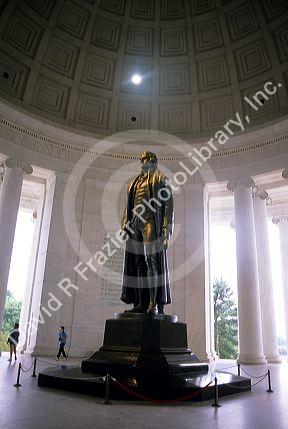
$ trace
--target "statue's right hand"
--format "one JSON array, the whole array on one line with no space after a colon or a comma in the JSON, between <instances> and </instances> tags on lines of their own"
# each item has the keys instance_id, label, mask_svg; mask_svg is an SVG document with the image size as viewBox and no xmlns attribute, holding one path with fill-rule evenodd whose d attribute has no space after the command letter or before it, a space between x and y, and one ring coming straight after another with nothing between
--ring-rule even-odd
<instances>
[{"instance_id":1,"label":"statue's right hand","mask_svg":"<svg viewBox=\"0 0 288 429\"><path fill-rule=\"evenodd\" d=\"M129 238L130 238L131 234L131 232L126 226L126 224L125 224L121 225L121 227L122 231L126 233Z\"/></svg>"}]
</instances>

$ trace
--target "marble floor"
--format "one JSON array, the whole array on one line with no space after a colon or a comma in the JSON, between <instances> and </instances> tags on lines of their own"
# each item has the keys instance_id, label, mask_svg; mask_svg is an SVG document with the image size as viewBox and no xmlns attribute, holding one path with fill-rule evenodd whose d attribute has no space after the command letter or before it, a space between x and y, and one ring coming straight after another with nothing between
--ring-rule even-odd
<instances>
[{"instance_id":1,"label":"marble floor","mask_svg":"<svg viewBox=\"0 0 288 429\"><path fill-rule=\"evenodd\" d=\"M252 387L253 391L220 399L221 408L213 408L210 401L202 403L160 404L155 405L145 402L130 402L113 401L112 405L106 406L102 404L102 400L97 398L79 394L37 387L37 378L31 378L31 372L21 373L21 381L22 387L17 388L13 387L16 381L18 362L28 369L33 361L29 356L20 356L16 364L7 362L8 355L3 352L0 361L0 427L7 429L81 429L136 428L196 429L288 429L288 363L269 365L272 377L272 386L275 393L267 393L267 379ZM227 371L237 373L236 367L231 368L236 362L221 360L211 366L211 370L230 367ZM244 366L243 368L252 375L257 376L267 372L267 366ZM42 362L38 362L38 371L57 363L50 358L41 358ZM63 364L68 365L78 364L80 360L70 359ZM252 379L255 384L260 379Z\"/></svg>"}]
</instances>

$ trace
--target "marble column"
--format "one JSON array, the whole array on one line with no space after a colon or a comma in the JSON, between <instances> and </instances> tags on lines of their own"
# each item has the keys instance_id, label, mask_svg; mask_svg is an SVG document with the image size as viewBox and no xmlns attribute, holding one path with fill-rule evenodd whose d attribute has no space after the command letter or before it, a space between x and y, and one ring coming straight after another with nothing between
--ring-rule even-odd
<instances>
[{"instance_id":1,"label":"marble column","mask_svg":"<svg viewBox=\"0 0 288 429\"><path fill-rule=\"evenodd\" d=\"M13 158L8 158L5 162L5 171L0 198L0 235L1 239L0 254L0 331L1 329L4 309L7 290L7 286L13 245L15 231L18 212L23 179L24 174L31 174L33 171L32 167L26 163Z\"/></svg>"},{"instance_id":2,"label":"marble column","mask_svg":"<svg viewBox=\"0 0 288 429\"><path fill-rule=\"evenodd\" d=\"M184 207L183 213L180 208L175 219L179 223L179 216L183 216L182 221L184 236L182 244L185 247L181 249L181 239L173 244L173 270L170 269L172 276L171 284L173 285L173 313L181 314L181 308L177 309L174 305L174 301L183 302L185 319L184 320L187 325L188 343L194 353L199 357L201 361L207 361L215 358L214 337L213 324L214 318L212 306L213 300L208 270L209 266L207 259L208 254L207 241L205 244L205 236L208 240L208 212L208 202L204 183L198 184L185 184L185 194L181 205L176 207ZM184 257L185 263L185 274L179 282L175 283L175 273ZM175 194L175 206L180 199ZM181 290L181 282L183 286Z\"/></svg>"},{"instance_id":3,"label":"marble column","mask_svg":"<svg viewBox=\"0 0 288 429\"><path fill-rule=\"evenodd\" d=\"M279 228L280 246L281 250L282 268L282 278L283 288L284 310L285 315L286 337L288 342L288 259L288 215L284 215L278 218ZM288 179L288 167L282 172L282 176L284 179Z\"/></svg>"},{"instance_id":4,"label":"marble column","mask_svg":"<svg viewBox=\"0 0 288 429\"><path fill-rule=\"evenodd\" d=\"M252 193L251 189L254 185L254 181L250 178L239 178L229 181L227 189L234 192L235 218L236 238L237 270L238 317L239 341L239 353L238 362L244 364L262 364L266 362L263 352L260 302L259 293L256 245Z\"/></svg>"},{"instance_id":5,"label":"marble column","mask_svg":"<svg viewBox=\"0 0 288 429\"><path fill-rule=\"evenodd\" d=\"M277 216L273 217L272 222L279 226L279 232L280 244L281 256L282 264L281 262L282 272L283 294L285 322L286 333L286 337L288 340L288 215L283 215L278 217Z\"/></svg>"},{"instance_id":6,"label":"marble column","mask_svg":"<svg viewBox=\"0 0 288 429\"><path fill-rule=\"evenodd\" d=\"M271 363L280 363L281 359L278 352L277 334L276 330L275 309L273 290L272 274L269 247L269 237L267 219L267 211L266 202L268 199L268 195L266 191L256 192L253 196L253 201L256 241L258 269L259 287L261 310L262 331L263 345L263 350L266 360Z\"/></svg>"}]
</instances>

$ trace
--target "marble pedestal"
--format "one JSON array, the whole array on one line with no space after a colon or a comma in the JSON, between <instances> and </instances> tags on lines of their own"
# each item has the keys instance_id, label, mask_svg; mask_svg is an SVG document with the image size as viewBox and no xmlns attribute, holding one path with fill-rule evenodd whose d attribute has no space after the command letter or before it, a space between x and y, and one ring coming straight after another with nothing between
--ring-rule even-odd
<instances>
[{"instance_id":1,"label":"marble pedestal","mask_svg":"<svg viewBox=\"0 0 288 429\"><path fill-rule=\"evenodd\" d=\"M177 316L171 316L161 315L151 316L144 314L121 313L116 315L116 319L107 320L106 322L103 346L88 359L82 362L82 371L100 374L110 373L115 376L119 375L142 376L150 378L168 376L181 373L194 372L200 373L208 371L208 364L199 364L199 359L187 348L187 337L186 324L177 322Z\"/></svg>"}]
</instances>

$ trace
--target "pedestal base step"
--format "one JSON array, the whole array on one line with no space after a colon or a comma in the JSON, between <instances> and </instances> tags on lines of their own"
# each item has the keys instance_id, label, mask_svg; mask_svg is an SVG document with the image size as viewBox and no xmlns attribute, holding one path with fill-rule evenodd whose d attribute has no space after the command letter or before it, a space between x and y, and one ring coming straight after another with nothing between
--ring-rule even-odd
<instances>
[{"instance_id":1,"label":"pedestal base step","mask_svg":"<svg viewBox=\"0 0 288 429\"><path fill-rule=\"evenodd\" d=\"M183 400L196 402L200 402L212 399L214 396L214 379L217 375L219 390L219 396L235 395L235 393L242 393L251 390L251 380L247 378L226 373L224 372L216 371L212 373L209 372L205 374L191 374L179 375L155 380L151 379L128 377L117 377L118 384L112 381L110 385L110 399L125 400L145 400L168 401ZM78 367L63 367L59 369L49 368L40 373L38 379L38 385L53 388L87 394L105 398L105 382L103 376L95 374L84 372ZM125 388L121 387L121 383ZM208 388L207 386L212 381Z\"/></svg>"}]
</instances>

